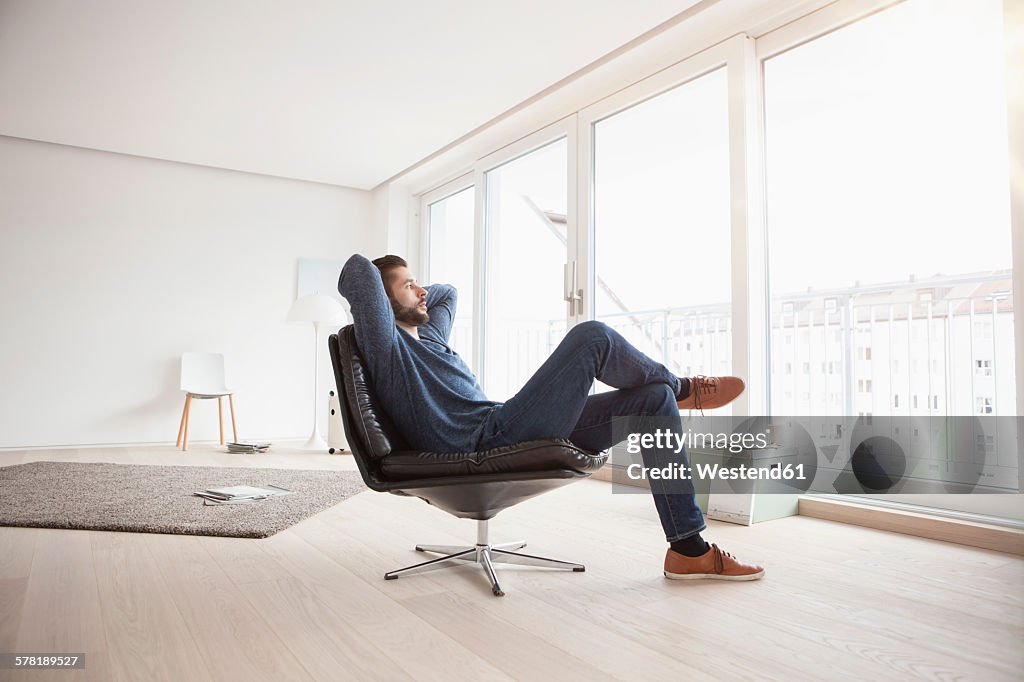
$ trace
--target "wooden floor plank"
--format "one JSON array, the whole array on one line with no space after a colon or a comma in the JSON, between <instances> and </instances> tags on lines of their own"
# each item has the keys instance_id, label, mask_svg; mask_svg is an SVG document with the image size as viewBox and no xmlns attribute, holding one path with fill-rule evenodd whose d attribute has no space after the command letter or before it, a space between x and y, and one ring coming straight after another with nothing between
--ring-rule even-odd
<instances>
[{"instance_id":1,"label":"wooden floor plank","mask_svg":"<svg viewBox=\"0 0 1024 682\"><path fill-rule=\"evenodd\" d=\"M350 680L393 680L397 682L413 679L396 666L393 661L379 650L370 639L362 634L360 621L345 607L340 608L331 595L290 576L266 582L247 582L240 586L240 591L247 596L250 607L267 621L296 658L301 661L314 679L326 682Z\"/></svg>"},{"instance_id":2,"label":"wooden floor plank","mask_svg":"<svg viewBox=\"0 0 1024 682\"><path fill-rule=\"evenodd\" d=\"M112 661L113 679L129 682L142 676L148 680L166 680L170 682L186 679L197 681L214 680L207 668L196 664L200 657L198 648L174 602L155 561L145 547L139 547L133 534L108 532L90 533L105 635L110 649L119 653Z\"/></svg>"},{"instance_id":3,"label":"wooden floor plank","mask_svg":"<svg viewBox=\"0 0 1024 682\"><path fill-rule=\"evenodd\" d=\"M19 624L23 616L24 601L28 586L38 530L33 528L0 528L0 652L14 652Z\"/></svg>"},{"instance_id":4,"label":"wooden floor plank","mask_svg":"<svg viewBox=\"0 0 1024 682\"><path fill-rule=\"evenodd\" d=\"M113 678L103 624L103 619L88 531L45 529L38 532L17 635L12 653L46 652L53 653L86 653L86 668L78 670L18 671L29 676L41 671L43 679L80 679L106 682Z\"/></svg>"},{"instance_id":5,"label":"wooden floor plank","mask_svg":"<svg viewBox=\"0 0 1024 682\"><path fill-rule=\"evenodd\" d=\"M402 606L439 629L449 631L457 628L460 632L459 641L478 656L518 680L558 679L563 680L610 680L615 679L587 661L589 648L600 645L600 632L593 632L594 639L584 638L591 646L580 646L574 656L548 643L545 632L523 629L495 616L490 609L482 605L478 595L452 591L409 597L401 600ZM465 628L466 621L474 624L472 628Z\"/></svg>"},{"instance_id":6,"label":"wooden floor plank","mask_svg":"<svg viewBox=\"0 0 1024 682\"><path fill-rule=\"evenodd\" d=\"M299 660L294 657L277 635L272 624L253 611L248 601L216 563L205 546L206 537L143 534L143 541L156 560L164 580L199 650L200 659L195 663L206 667L214 678L257 680L307 680L312 678Z\"/></svg>"}]
</instances>

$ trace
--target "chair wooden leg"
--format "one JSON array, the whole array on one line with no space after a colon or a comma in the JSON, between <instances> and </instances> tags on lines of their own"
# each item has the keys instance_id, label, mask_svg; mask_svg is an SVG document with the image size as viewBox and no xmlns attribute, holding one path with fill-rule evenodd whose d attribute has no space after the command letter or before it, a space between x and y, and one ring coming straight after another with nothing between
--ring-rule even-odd
<instances>
[{"instance_id":1,"label":"chair wooden leg","mask_svg":"<svg viewBox=\"0 0 1024 682\"><path fill-rule=\"evenodd\" d=\"M220 444L224 446L224 434L223 413L222 404L223 398L218 396L218 408L219 424Z\"/></svg>"},{"instance_id":2,"label":"chair wooden leg","mask_svg":"<svg viewBox=\"0 0 1024 682\"><path fill-rule=\"evenodd\" d=\"M182 439L185 423L185 418L188 402L188 395L186 395L185 402L181 416L177 438L176 443L176 448L181 446Z\"/></svg>"},{"instance_id":3,"label":"chair wooden leg","mask_svg":"<svg viewBox=\"0 0 1024 682\"><path fill-rule=\"evenodd\" d=\"M184 430L182 444L182 450L187 452L188 435L190 411L190 405L193 397L189 394L186 398L184 413Z\"/></svg>"},{"instance_id":4,"label":"chair wooden leg","mask_svg":"<svg viewBox=\"0 0 1024 682\"><path fill-rule=\"evenodd\" d=\"M238 442L237 426L236 422L235 413L233 402L233 394L228 394L232 425L234 441Z\"/></svg>"}]
</instances>

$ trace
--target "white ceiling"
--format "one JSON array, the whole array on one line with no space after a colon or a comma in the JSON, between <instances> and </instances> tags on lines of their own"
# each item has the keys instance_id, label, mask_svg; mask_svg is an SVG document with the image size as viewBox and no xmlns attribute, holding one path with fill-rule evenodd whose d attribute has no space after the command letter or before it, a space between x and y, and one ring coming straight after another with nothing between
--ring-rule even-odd
<instances>
[{"instance_id":1,"label":"white ceiling","mask_svg":"<svg viewBox=\"0 0 1024 682\"><path fill-rule=\"evenodd\" d=\"M4 135L366 189L370 189L470 131L686 9L697 0L271 0L0 0L0 134Z\"/></svg>"}]
</instances>

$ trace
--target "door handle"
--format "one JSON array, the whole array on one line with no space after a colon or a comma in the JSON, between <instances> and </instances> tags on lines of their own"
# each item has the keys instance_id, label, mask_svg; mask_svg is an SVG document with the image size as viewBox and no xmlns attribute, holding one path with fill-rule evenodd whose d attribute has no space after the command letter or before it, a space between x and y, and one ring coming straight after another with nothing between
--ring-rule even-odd
<instances>
[{"instance_id":1,"label":"door handle","mask_svg":"<svg viewBox=\"0 0 1024 682\"><path fill-rule=\"evenodd\" d=\"M577 314L576 308L578 304L582 299L582 289L578 289L578 265L575 259L563 265L564 284L563 295L564 300L570 304L570 308L569 312L570 316Z\"/></svg>"}]
</instances>

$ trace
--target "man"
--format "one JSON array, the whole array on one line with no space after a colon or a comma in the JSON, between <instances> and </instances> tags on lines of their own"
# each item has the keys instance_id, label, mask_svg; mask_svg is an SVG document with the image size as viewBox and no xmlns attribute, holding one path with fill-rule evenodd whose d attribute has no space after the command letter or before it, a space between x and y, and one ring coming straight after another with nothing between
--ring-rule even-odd
<instances>
[{"instance_id":1,"label":"man","mask_svg":"<svg viewBox=\"0 0 1024 682\"><path fill-rule=\"evenodd\" d=\"M743 381L735 377L678 377L630 345L622 336L602 323L589 320L574 327L523 388L504 404L486 398L471 370L447 344L456 312L457 292L450 284L419 285L400 256L387 255L372 262L357 253L346 262L339 279L338 290L350 303L357 342L370 371L370 377L383 408L406 439L420 449L438 452L479 451L539 438L566 438L581 448L599 452L614 445L613 420L626 416L666 419L675 433L683 435L679 409L710 409L728 404L744 391ZM664 562L664 576L674 579L710 578L732 580L755 580L765 573L761 567L744 563L702 539L700 533L706 527L690 481L652 481L652 495L670 546ZM688 466L684 454L653 448L642 450L645 467L656 467L674 460ZM618 390L590 396L595 378Z\"/></svg>"}]
</instances>

